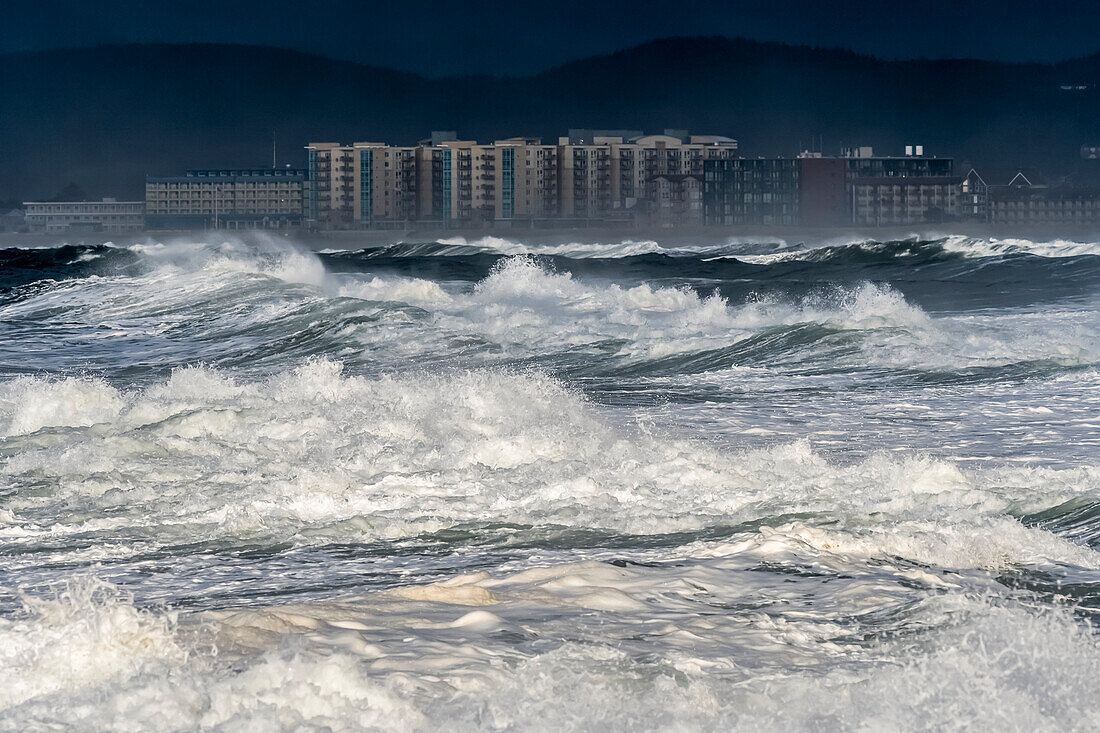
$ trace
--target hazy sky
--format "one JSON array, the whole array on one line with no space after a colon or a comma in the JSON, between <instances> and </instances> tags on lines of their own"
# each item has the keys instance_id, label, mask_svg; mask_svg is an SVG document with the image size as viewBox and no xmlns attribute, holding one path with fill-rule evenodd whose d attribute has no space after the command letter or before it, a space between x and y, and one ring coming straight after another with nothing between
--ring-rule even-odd
<instances>
[{"instance_id":1,"label":"hazy sky","mask_svg":"<svg viewBox=\"0 0 1100 733\"><path fill-rule=\"evenodd\" d=\"M285 46L345 59L433 75L463 73L526 74L584 56L609 52L661 36L715 34L848 48L889 58L962 56L1004 60L1058 60L1100 51L1100 3L1080 0L1044 2L1005 0L755 0L740 2L690 0L605 4L564 0L552 3L491 0L461 3L414 0L381 3L346 0L191 0L169 3L146 0L71 1L55 0L6 0L0 31L0 52L112 43L177 41L212 41Z\"/></svg>"}]
</instances>

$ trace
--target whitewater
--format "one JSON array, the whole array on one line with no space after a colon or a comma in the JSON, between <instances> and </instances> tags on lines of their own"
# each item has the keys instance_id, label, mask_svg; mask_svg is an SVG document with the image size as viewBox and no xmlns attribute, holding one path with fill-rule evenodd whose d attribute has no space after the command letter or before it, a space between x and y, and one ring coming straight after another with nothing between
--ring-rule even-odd
<instances>
[{"instance_id":1,"label":"whitewater","mask_svg":"<svg viewBox=\"0 0 1100 733\"><path fill-rule=\"evenodd\" d=\"M602 730L1098 730L1100 712L1100 243L977 238L938 232L896 241L747 238L705 242L527 240L517 235L312 248L283 239L202 234L118 246L64 243L0 250L0 730Z\"/></svg>"}]
</instances>

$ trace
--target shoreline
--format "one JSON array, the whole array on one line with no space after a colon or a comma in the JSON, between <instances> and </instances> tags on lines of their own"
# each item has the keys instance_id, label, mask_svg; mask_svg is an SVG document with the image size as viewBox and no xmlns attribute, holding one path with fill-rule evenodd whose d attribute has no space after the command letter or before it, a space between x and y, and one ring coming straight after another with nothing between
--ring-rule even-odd
<instances>
[{"instance_id":1,"label":"shoreline","mask_svg":"<svg viewBox=\"0 0 1100 733\"><path fill-rule=\"evenodd\" d=\"M1100 223L1088 226L1060 224L1009 227L966 222L895 227L836 227L826 228L763 226L668 228L574 228L530 230L486 229L445 229L297 231L257 230L235 231L222 230L154 231L120 234L98 233L59 234L31 233L0 233L0 247L50 247L61 243L86 245L107 244L125 245L203 239L209 239L212 235L249 242L285 240L315 251L327 249L350 250L409 242L420 243L462 239L468 242L494 238L538 244L580 243L585 244L655 241L669 247L697 244L720 244L739 240L814 243L869 241L894 241L915 238L930 240L951 236L1006 239L1020 238L1038 242L1065 239L1076 241L1100 241Z\"/></svg>"}]
</instances>

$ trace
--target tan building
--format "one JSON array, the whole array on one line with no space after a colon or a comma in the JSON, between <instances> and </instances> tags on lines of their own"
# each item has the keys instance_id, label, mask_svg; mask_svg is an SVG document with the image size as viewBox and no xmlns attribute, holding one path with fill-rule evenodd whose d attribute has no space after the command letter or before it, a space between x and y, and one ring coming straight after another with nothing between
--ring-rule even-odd
<instances>
[{"instance_id":1,"label":"tan building","mask_svg":"<svg viewBox=\"0 0 1100 733\"><path fill-rule=\"evenodd\" d=\"M543 144L539 138L515 137L484 144L458 139L453 132L437 132L414 147L396 147L381 143L312 143L308 145L310 186L306 209L308 223L319 228L383 228L404 226L411 221L440 226L476 226L498 222L512 226L536 226L538 222L561 219L589 221L630 218L645 208L635 209L646 198L648 182L657 175L702 175L704 160L731 157L738 147L735 140L714 136L659 135L626 137L599 131L571 131L571 136L560 138L557 144Z\"/></svg>"},{"instance_id":2,"label":"tan building","mask_svg":"<svg viewBox=\"0 0 1100 733\"><path fill-rule=\"evenodd\" d=\"M307 188L306 171L299 169L236 169L190 170L184 176L166 177L146 177L146 228L153 230L236 229L281 229L301 225Z\"/></svg>"},{"instance_id":3,"label":"tan building","mask_svg":"<svg viewBox=\"0 0 1100 733\"><path fill-rule=\"evenodd\" d=\"M571 144L567 138L561 138L557 150L558 162L559 214L560 218L585 220L605 218L612 210L611 165L611 146L608 140L598 138L591 144Z\"/></svg>"},{"instance_id":4,"label":"tan building","mask_svg":"<svg viewBox=\"0 0 1100 733\"><path fill-rule=\"evenodd\" d=\"M510 166L507 155L503 156L501 172L502 194L499 218L527 219L534 220L554 218L559 215L558 167L557 146L543 143L537 138L514 138L496 143L503 150L509 148L513 150ZM503 193L508 191L509 174L512 178L511 195ZM510 196L512 217L507 216L509 210L507 204Z\"/></svg>"},{"instance_id":5,"label":"tan building","mask_svg":"<svg viewBox=\"0 0 1100 733\"><path fill-rule=\"evenodd\" d=\"M482 154L474 152L475 147L480 148L474 141L444 140L434 144L422 144L417 150L419 190L417 195L418 207L418 219L442 226L449 226L455 223L470 223L474 218L474 157ZM485 167L484 161L479 161L481 169ZM483 175L485 171L479 170L478 175Z\"/></svg>"},{"instance_id":6,"label":"tan building","mask_svg":"<svg viewBox=\"0 0 1100 733\"><path fill-rule=\"evenodd\" d=\"M651 178L647 183L648 218L650 223L660 226L703 225L703 181L702 176L687 174L663 174Z\"/></svg>"},{"instance_id":7,"label":"tan building","mask_svg":"<svg viewBox=\"0 0 1100 733\"><path fill-rule=\"evenodd\" d=\"M563 175L562 216L621 218L646 199L649 181L658 176L703 176L704 161L732 158L737 154L737 141L723 136L688 136L684 131L667 131L663 134L638 136L626 139L620 136L597 134L582 138L587 144L575 144L572 139L562 138L560 159L564 167L573 163L574 171L573 179ZM588 177L577 174L580 165L585 165ZM572 213L566 213L571 198L574 203Z\"/></svg>"},{"instance_id":8,"label":"tan building","mask_svg":"<svg viewBox=\"0 0 1100 733\"><path fill-rule=\"evenodd\" d=\"M353 147L334 143L311 143L307 146L308 170L310 188L305 209L307 225L324 229L346 229L355 225L355 204L356 170Z\"/></svg>"},{"instance_id":9,"label":"tan building","mask_svg":"<svg viewBox=\"0 0 1100 733\"><path fill-rule=\"evenodd\" d=\"M395 147L380 143L355 143L352 147L352 219L355 224L363 228L394 228L403 226L409 221L417 218L417 147Z\"/></svg>"},{"instance_id":10,"label":"tan building","mask_svg":"<svg viewBox=\"0 0 1100 733\"><path fill-rule=\"evenodd\" d=\"M27 231L45 233L122 233L143 231L144 227L144 216L145 204L141 201L118 201L113 198L105 198L99 201L61 202L23 202Z\"/></svg>"}]
</instances>

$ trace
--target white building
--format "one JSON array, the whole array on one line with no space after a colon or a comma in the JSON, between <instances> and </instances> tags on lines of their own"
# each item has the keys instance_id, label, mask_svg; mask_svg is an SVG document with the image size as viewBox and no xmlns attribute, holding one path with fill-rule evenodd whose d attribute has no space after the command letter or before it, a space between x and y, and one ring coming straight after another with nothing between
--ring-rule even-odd
<instances>
[{"instance_id":1,"label":"white building","mask_svg":"<svg viewBox=\"0 0 1100 733\"><path fill-rule=\"evenodd\" d=\"M99 201L63 202L23 202L27 227L30 232L53 233L114 233L137 232L144 230L144 201L118 201L113 198L105 198Z\"/></svg>"}]
</instances>

